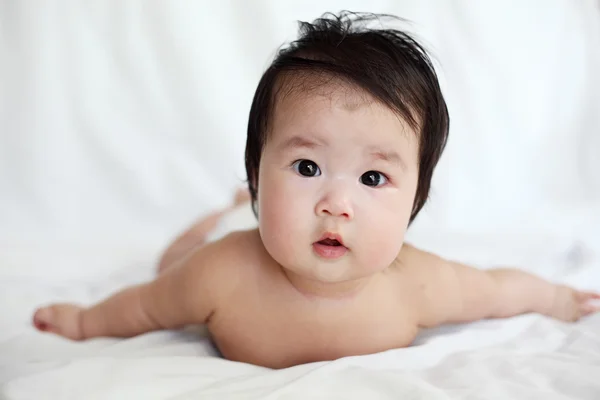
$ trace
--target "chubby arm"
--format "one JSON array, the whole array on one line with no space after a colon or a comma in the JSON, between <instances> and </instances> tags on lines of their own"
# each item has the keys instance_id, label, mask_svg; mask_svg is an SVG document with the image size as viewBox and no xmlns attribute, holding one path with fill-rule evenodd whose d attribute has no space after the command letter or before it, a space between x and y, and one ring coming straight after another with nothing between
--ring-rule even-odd
<instances>
[{"instance_id":1,"label":"chubby arm","mask_svg":"<svg viewBox=\"0 0 600 400\"><path fill-rule=\"evenodd\" d=\"M402 260L407 267L407 272L416 278L418 304L421 326L430 327L445 323L456 323L473 321L488 318L504 318L526 313L538 313L566 321L574 321L585 315L600 311L600 307L594 305L590 302L600 297L597 293L583 292L561 285L557 285L529 273L514 268L502 268L487 270L481 270L458 263L449 261L410 246L404 246Z\"/></svg>"},{"instance_id":2,"label":"chubby arm","mask_svg":"<svg viewBox=\"0 0 600 400\"><path fill-rule=\"evenodd\" d=\"M193 265L193 256L188 262L160 276L155 281L127 288L115 294L102 302L87 309L83 309L80 318L82 340L100 336L130 337L152 331L166 329L177 329L189 324L205 324L214 308L214 300L209 294L205 295L204 284L210 277L203 276L208 268L203 268L199 265Z\"/></svg>"},{"instance_id":3,"label":"chubby arm","mask_svg":"<svg viewBox=\"0 0 600 400\"><path fill-rule=\"evenodd\" d=\"M232 253L230 239L225 237L222 241L199 248L179 265L161 274L153 281L123 289L105 300L88 308L81 307L73 304L56 304L38 309L34 316L34 324L39 330L51 332L75 340L80 340L102 336L121 337L130 337L152 331L166 329L177 329L189 324L205 324L217 307L221 298L226 295L233 280L222 275L228 270L227 265Z\"/></svg>"}]
</instances>

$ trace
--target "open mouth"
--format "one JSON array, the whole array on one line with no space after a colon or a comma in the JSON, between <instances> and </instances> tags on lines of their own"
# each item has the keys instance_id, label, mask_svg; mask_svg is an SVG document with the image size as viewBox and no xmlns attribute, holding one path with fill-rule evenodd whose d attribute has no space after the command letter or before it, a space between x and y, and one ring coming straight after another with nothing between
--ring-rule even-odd
<instances>
[{"instance_id":1,"label":"open mouth","mask_svg":"<svg viewBox=\"0 0 600 400\"><path fill-rule=\"evenodd\" d=\"M330 239L329 238L321 240L318 242L317 243L328 246L342 246L342 244L336 239Z\"/></svg>"},{"instance_id":2,"label":"open mouth","mask_svg":"<svg viewBox=\"0 0 600 400\"><path fill-rule=\"evenodd\" d=\"M327 233L318 241L313 244L313 248L315 253L320 257L326 259L336 259L341 257L347 253L348 249L344 244L340 236L335 234Z\"/></svg>"}]
</instances>

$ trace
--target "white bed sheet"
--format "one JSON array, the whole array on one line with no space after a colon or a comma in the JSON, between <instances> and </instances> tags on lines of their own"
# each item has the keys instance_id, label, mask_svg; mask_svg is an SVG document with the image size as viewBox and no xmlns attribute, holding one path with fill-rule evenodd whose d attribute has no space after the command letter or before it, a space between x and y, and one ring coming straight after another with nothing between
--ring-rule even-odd
<instances>
[{"instance_id":1,"label":"white bed sheet","mask_svg":"<svg viewBox=\"0 0 600 400\"><path fill-rule=\"evenodd\" d=\"M29 323L34 307L49 301L66 300L87 303L98 300L122 286L152 278L154 263L148 251L145 259L139 254L136 263L124 262L122 271L95 283L80 281L59 285L18 278L3 282L0 288L2 321L0 340L0 397L8 400L31 399L171 399L200 398L204 399L333 398L522 399L540 396L549 399L599 399L600 392L600 314L573 324L567 324L536 315L450 326L423 332L412 347L366 356L345 358L332 362L314 363L276 371L221 359L202 330L192 328L179 332L157 332L126 340L105 338L76 343L36 332ZM414 241L443 254L469 261L484 268L501 253L510 255L506 261L552 279L600 291L600 258L590 249L562 243L558 238L439 237L423 241L416 237ZM112 249L88 247L80 262L85 263L87 259L108 259ZM54 254L44 254L50 268L73 249L56 247Z\"/></svg>"}]
</instances>

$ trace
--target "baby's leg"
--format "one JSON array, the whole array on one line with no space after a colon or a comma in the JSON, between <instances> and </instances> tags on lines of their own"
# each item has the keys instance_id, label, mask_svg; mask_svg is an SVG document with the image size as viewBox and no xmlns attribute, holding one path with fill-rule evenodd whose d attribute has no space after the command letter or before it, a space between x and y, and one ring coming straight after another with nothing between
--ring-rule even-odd
<instances>
[{"instance_id":1,"label":"baby's leg","mask_svg":"<svg viewBox=\"0 0 600 400\"><path fill-rule=\"evenodd\" d=\"M178 236L169 246L162 255L159 262L158 271L160 273L166 269L174 265L191 251L192 249L205 243L208 234L215 229L221 218L232 209L249 201L250 197L248 191L244 189L241 189L236 192L233 205L223 210L215 212L202 218L186 231Z\"/></svg>"}]
</instances>

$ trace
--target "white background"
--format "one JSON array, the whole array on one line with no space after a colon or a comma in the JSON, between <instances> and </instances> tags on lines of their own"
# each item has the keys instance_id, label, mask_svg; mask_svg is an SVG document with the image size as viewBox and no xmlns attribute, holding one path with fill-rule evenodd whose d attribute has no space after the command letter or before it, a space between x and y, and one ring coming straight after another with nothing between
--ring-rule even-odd
<instances>
[{"instance_id":1,"label":"white background","mask_svg":"<svg viewBox=\"0 0 600 400\"><path fill-rule=\"evenodd\" d=\"M549 238L567 248L578 243L590 248L600 248L600 5L595 0L464 1L171 1L22 1L0 0L0 246L11 251L0 267L4 274L38 274L49 277L71 277L118 268L126 259L120 254L86 265L69 265L68 253L95 246L117 249L145 249L151 256L197 217L230 202L233 190L244 182L243 156L249 107L258 79L281 44L296 37L296 20L312 20L326 11L352 10L393 13L413 21L406 28L417 35L434 56L451 115L450 141L435 176L430 201L410 233L426 243L428 237L443 234L509 235L523 241ZM61 248L65 269L44 269L44 253Z\"/></svg>"}]
</instances>

